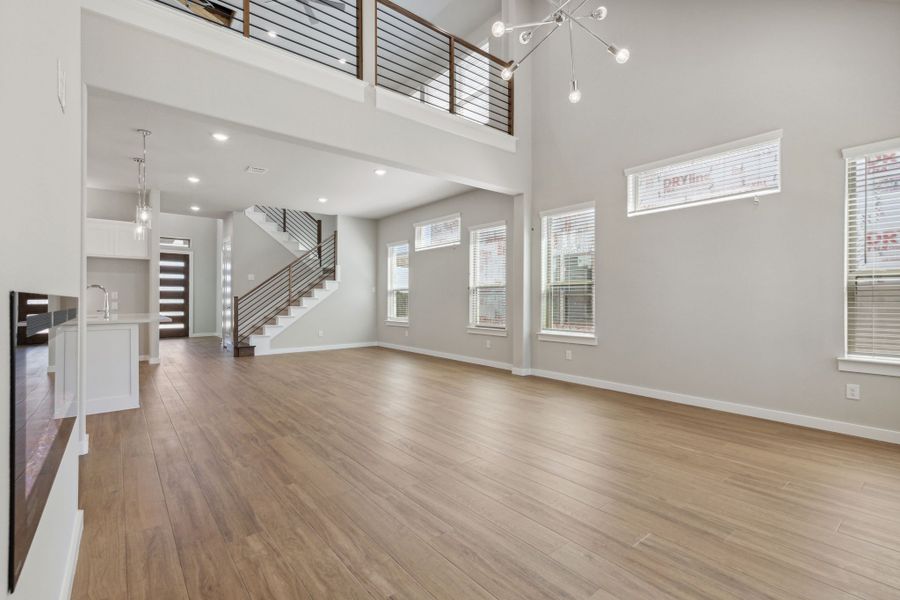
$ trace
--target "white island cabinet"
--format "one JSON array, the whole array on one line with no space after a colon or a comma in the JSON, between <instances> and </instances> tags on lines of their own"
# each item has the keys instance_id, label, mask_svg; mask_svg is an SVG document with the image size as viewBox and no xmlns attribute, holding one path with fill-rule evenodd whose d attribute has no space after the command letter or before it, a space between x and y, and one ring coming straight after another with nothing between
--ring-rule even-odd
<instances>
[{"instance_id":1,"label":"white island cabinet","mask_svg":"<svg viewBox=\"0 0 900 600\"><path fill-rule=\"evenodd\" d=\"M138 368L139 358L139 324L170 321L170 319L149 314L114 314L108 319L98 316L90 316L87 320L87 358L86 389L87 395L86 414L95 414L139 408L140 404ZM65 376L69 370L77 368L75 348L77 348L77 322L71 322L61 327L63 333L62 342L55 345L57 369L62 368L62 380L68 382L77 378Z\"/></svg>"}]
</instances>

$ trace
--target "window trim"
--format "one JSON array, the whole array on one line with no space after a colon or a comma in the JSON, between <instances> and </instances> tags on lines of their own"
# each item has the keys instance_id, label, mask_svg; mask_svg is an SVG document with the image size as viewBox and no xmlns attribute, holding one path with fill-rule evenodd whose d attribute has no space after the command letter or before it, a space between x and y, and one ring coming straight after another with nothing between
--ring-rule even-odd
<instances>
[{"instance_id":1,"label":"window trim","mask_svg":"<svg viewBox=\"0 0 900 600\"><path fill-rule=\"evenodd\" d=\"M847 175L847 165L849 161L861 159L867 156L881 152L896 151L900 146L900 137L875 142L841 150L844 161L844 242L843 246L844 264L843 280L844 292L843 319L844 331L844 351L842 356L837 357L838 371L900 377L900 360L865 355L855 355L849 352L849 303L847 290L850 274L850 258L847 250L849 242L850 195L849 182Z\"/></svg>"},{"instance_id":2,"label":"window trim","mask_svg":"<svg viewBox=\"0 0 900 600\"><path fill-rule=\"evenodd\" d=\"M626 214L628 218L692 207L701 206L746 198L762 197L782 192L783 176L783 129L779 129L757 135L717 145L629 168L624 170L627 190ZM741 193L699 201L676 204L643 210L632 206L632 201L636 202L632 190L632 177L646 171L654 170L706 157L776 140L779 140L779 184L777 189L754 192Z\"/></svg>"},{"instance_id":3,"label":"window trim","mask_svg":"<svg viewBox=\"0 0 900 600\"><path fill-rule=\"evenodd\" d=\"M462 224L461 213L456 213L426 220L420 222L414 223L414 251L419 252L462 245L461 244L462 238ZM418 233L420 228L430 225L445 222L455 220L459 221L459 235L456 241L442 244L429 246L420 248L418 245L419 237Z\"/></svg>"},{"instance_id":4,"label":"window trim","mask_svg":"<svg viewBox=\"0 0 900 600\"><path fill-rule=\"evenodd\" d=\"M508 315L509 301L508 292L509 268L508 253L505 261L504 286L477 286L483 288L497 288L502 287L507 305L507 313L504 318L504 327L489 327L472 323L471 296L473 287L472 256L474 248L472 243L473 237L473 232L488 229L503 227L508 249L509 228L506 219L492 222L469 226L469 255L468 259L469 283L467 290L468 310L468 319L467 332L473 334L506 336L508 328Z\"/></svg>"},{"instance_id":5,"label":"window trim","mask_svg":"<svg viewBox=\"0 0 900 600\"><path fill-rule=\"evenodd\" d=\"M411 254L409 248L409 240L403 240L386 244L387 252L386 302L386 324L393 326L409 326L409 316L407 315L406 319L392 318L390 311L391 309L390 297L392 292L405 289L409 298L410 285L410 280L412 269L408 267L408 279L406 288L402 288L392 289L392 278L391 271L392 267L391 260L391 249L400 246L406 246L408 259L411 261Z\"/></svg>"},{"instance_id":6,"label":"window trim","mask_svg":"<svg viewBox=\"0 0 900 600\"><path fill-rule=\"evenodd\" d=\"M537 333L539 341L570 343L588 345L597 345L596 286L596 219L597 211L595 202L586 202L577 204L545 210L539 213L541 232L540 258L541 262L541 273L540 286L541 302L539 312L540 326ZM545 284L547 276L546 271L547 230L544 226L544 218L549 217L561 217L583 212L589 209L594 211L594 231L595 235L594 252L594 275L592 291L592 305L593 333L574 332L558 330L549 330L544 328L544 300L546 291Z\"/></svg>"}]
</instances>

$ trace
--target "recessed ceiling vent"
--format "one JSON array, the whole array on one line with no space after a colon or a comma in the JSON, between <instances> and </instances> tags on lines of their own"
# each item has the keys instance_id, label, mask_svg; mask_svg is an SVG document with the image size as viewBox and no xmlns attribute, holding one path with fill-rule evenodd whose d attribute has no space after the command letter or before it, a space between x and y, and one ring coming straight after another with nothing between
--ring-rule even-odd
<instances>
[{"instance_id":1,"label":"recessed ceiling vent","mask_svg":"<svg viewBox=\"0 0 900 600\"><path fill-rule=\"evenodd\" d=\"M245 171L249 174L258 175L263 175L269 172L268 168L253 166L251 165L246 167Z\"/></svg>"}]
</instances>

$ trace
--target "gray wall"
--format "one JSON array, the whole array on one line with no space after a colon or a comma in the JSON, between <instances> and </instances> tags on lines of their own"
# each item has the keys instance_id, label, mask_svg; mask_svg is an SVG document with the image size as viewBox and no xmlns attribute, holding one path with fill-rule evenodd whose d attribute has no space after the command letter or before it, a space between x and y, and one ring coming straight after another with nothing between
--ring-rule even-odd
<instances>
[{"instance_id":1,"label":"gray wall","mask_svg":"<svg viewBox=\"0 0 900 600\"><path fill-rule=\"evenodd\" d=\"M150 309L150 262L146 260L89 257L87 261L87 283L103 285L110 293L111 297L110 303L112 312L120 314L137 313L148 313ZM86 309L89 314L95 314L103 308L103 293L93 289L86 292ZM148 324L139 324L139 352L142 357L149 357L150 349ZM119 296L117 300L113 298L114 292Z\"/></svg>"},{"instance_id":2,"label":"gray wall","mask_svg":"<svg viewBox=\"0 0 900 600\"><path fill-rule=\"evenodd\" d=\"M844 166L839 150L900 135L900 34L900 4L894 2L817 0L724 2L650 0L612 5L604 26L613 40L632 49L632 61L622 67L603 55L602 48L586 40L578 45L579 82L585 98L577 107L567 103L568 42L560 35L535 56L534 127L534 211L589 201L597 202L597 348L534 341L534 367L554 371L897 430L900 426L900 379L838 372L835 359L843 352L843 280ZM763 198L760 207L743 200L627 219L625 168L783 127L783 193ZM539 324L539 226L532 235L533 320ZM848 381L862 384L862 402L843 399ZM575 353L572 361L563 360L567 347Z\"/></svg>"},{"instance_id":3,"label":"gray wall","mask_svg":"<svg viewBox=\"0 0 900 600\"><path fill-rule=\"evenodd\" d=\"M87 205L86 209L88 218L93 218L123 221L135 221L135 209L137 202L137 193L93 188L86 189Z\"/></svg>"},{"instance_id":4,"label":"gray wall","mask_svg":"<svg viewBox=\"0 0 900 600\"><path fill-rule=\"evenodd\" d=\"M159 232L161 237L182 237L191 239L191 266L193 287L191 291L192 334L214 334L219 331L221 322L221 307L219 299L220 275L219 219L163 213L159 220Z\"/></svg>"},{"instance_id":5,"label":"gray wall","mask_svg":"<svg viewBox=\"0 0 900 600\"><path fill-rule=\"evenodd\" d=\"M3 86L0 119L0 177L4 185L0 226L0 316L0 387L5 395L10 388L8 290L41 292L79 297L81 288L81 249L82 189L80 4L67 2L52 4L20 0L4 3L4 18L0 30L0 80ZM66 569L71 540L76 524L78 481L78 426L66 450L13 598L27 600L61 597ZM0 595L7 598L8 518L8 469L4 468L0 477L0 576ZM0 464L9 465L9 410L0 411ZM63 113L57 99L57 59L66 74L66 109ZM22 27L23 23L41 23L38 28Z\"/></svg>"},{"instance_id":6,"label":"gray wall","mask_svg":"<svg viewBox=\"0 0 900 600\"><path fill-rule=\"evenodd\" d=\"M332 345L373 343L376 339L375 315L376 305L375 263L377 255L377 230L375 221L364 219L337 216L336 221L338 229L338 260L341 280L338 289L288 329L272 341L272 349L305 348Z\"/></svg>"},{"instance_id":7,"label":"gray wall","mask_svg":"<svg viewBox=\"0 0 900 600\"><path fill-rule=\"evenodd\" d=\"M270 276L290 263L296 257L254 222L241 212L233 212L229 223L225 226L227 238L229 229L232 240L232 266L233 296L240 296L251 290ZM251 273L255 278L253 282L247 278Z\"/></svg>"},{"instance_id":8,"label":"gray wall","mask_svg":"<svg viewBox=\"0 0 900 600\"><path fill-rule=\"evenodd\" d=\"M508 248L514 247L513 204L511 197L484 191L475 191L427 205L380 220L378 224L378 298L377 319L379 341L436 352L459 355L507 364L512 362L511 334L506 337L487 336L468 333L469 227L506 220L508 228ZM386 325L387 244L408 239L410 246L410 309L409 328ZM453 247L414 252L414 223L460 212L462 224L461 245ZM491 349L485 347L485 341L491 341ZM511 261L507 264L509 273L512 267ZM508 315L508 323L512 323L512 315Z\"/></svg>"}]
</instances>

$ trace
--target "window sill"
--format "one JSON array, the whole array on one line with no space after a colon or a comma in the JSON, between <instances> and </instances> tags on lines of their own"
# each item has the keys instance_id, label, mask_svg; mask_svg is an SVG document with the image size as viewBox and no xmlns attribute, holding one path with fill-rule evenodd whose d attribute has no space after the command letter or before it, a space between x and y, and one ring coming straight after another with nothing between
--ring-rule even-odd
<instances>
[{"instance_id":1,"label":"window sill","mask_svg":"<svg viewBox=\"0 0 900 600\"><path fill-rule=\"evenodd\" d=\"M506 329L495 329L480 327L468 327L466 331L470 334L503 337L507 337L508 334Z\"/></svg>"},{"instance_id":2,"label":"window sill","mask_svg":"<svg viewBox=\"0 0 900 600\"><path fill-rule=\"evenodd\" d=\"M838 357L838 370L846 372L862 373L887 376L900 377L900 361L854 356Z\"/></svg>"},{"instance_id":3,"label":"window sill","mask_svg":"<svg viewBox=\"0 0 900 600\"><path fill-rule=\"evenodd\" d=\"M395 327L409 327L409 325L408 321L404 322L405 321L398 321L386 320L384 325Z\"/></svg>"},{"instance_id":4,"label":"window sill","mask_svg":"<svg viewBox=\"0 0 900 600\"><path fill-rule=\"evenodd\" d=\"M591 334L568 333L554 332L541 332L538 335L538 341L575 344L596 346L598 343L595 335Z\"/></svg>"}]
</instances>

